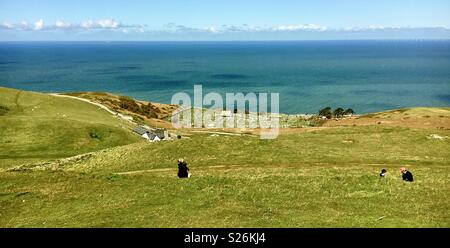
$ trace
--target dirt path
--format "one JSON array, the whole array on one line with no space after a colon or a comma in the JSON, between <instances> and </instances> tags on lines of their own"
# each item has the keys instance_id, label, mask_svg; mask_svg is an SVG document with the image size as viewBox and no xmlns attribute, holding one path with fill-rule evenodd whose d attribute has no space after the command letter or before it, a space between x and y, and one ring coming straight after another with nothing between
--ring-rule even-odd
<instances>
[{"instance_id":1,"label":"dirt path","mask_svg":"<svg viewBox=\"0 0 450 248\"><path fill-rule=\"evenodd\" d=\"M82 98L73 96L57 94L53 93L49 95L60 97L70 98L75 99L89 103L94 105L106 111L115 116L117 116L122 119L130 122L131 121L124 116L114 111L113 111L104 105L96 102L91 101L87 99Z\"/></svg>"},{"instance_id":2,"label":"dirt path","mask_svg":"<svg viewBox=\"0 0 450 248\"><path fill-rule=\"evenodd\" d=\"M57 94L53 93L52 93L49 95L60 97L70 98L80 100L97 106L101 108L114 115L118 114L117 113L111 110L107 107L99 103L93 102L87 99L82 98L73 96Z\"/></svg>"},{"instance_id":3,"label":"dirt path","mask_svg":"<svg viewBox=\"0 0 450 248\"><path fill-rule=\"evenodd\" d=\"M194 171L202 171L214 169L231 170L247 169L262 168L274 168L269 166L249 165L216 165L214 166L206 166L196 167ZM308 163L308 165L315 166L328 166L332 167L353 166L358 166L365 165L363 166L382 167L391 167L384 163L355 163L357 162L349 163L345 163L345 165L339 164L340 165L328 163L315 162L313 163ZM164 168L152 169L140 170L121 172L113 173L119 175L133 175L149 173L168 172L176 172L178 168L174 167L172 168ZM300 164L287 164L281 165L277 164L275 168L287 168L298 167ZM405 164L403 166L414 167L413 165ZM305 166L305 164L301 164L301 167Z\"/></svg>"},{"instance_id":4,"label":"dirt path","mask_svg":"<svg viewBox=\"0 0 450 248\"><path fill-rule=\"evenodd\" d=\"M142 170L123 172L115 173L113 174L120 175L129 175L146 173L159 172L164 172L175 171L178 169L176 168L163 168L159 169L152 169ZM217 165L219 166L214 166L200 167L197 169L214 169L232 167L237 167L238 165L233 166Z\"/></svg>"},{"instance_id":5,"label":"dirt path","mask_svg":"<svg viewBox=\"0 0 450 248\"><path fill-rule=\"evenodd\" d=\"M226 132L210 131L194 130L190 132L195 133L200 133L213 134L222 135L239 136L247 135L249 134L237 133ZM253 136L257 136L255 135L250 135Z\"/></svg>"},{"instance_id":6,"label":"dirt path","mask_svg":"<svg viewBox=\"0 0 450 248\"><path fill-rule=\"evenodd\" d=\"M18 91L15 97L14 101L16 105L17 109L19 112L23 111L23 109L21 105L20 106L19 101L20 95L21 95L23 91Z\"/></svg>"}]
</instances>

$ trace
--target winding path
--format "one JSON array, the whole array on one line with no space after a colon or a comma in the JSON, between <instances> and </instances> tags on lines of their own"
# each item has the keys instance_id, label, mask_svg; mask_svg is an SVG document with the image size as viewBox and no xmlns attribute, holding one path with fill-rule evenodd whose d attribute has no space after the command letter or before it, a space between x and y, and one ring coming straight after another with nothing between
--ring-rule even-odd
<instances>
[{"instance_id":1,"label":"winding path","mask_svg":"<svg viewBox=\"0 0 450 248\"><path fill-rule=\"evenodd\" d=\"M52 93L49 95L60 97L70 98L75 99L89 103L94 105L108 112L113 115L118 117L126 121L134 123L134 122L129 119L127 119L125 115L120 114L117 112L113 111L104 105L96 102L91 101L87 99L73 96L57 94L56 93Z\"/></svg>"},{"instance_id":2,"label":"winding path","mask_svg":"<svg viewBox=\"0 0 450 248\"><path fill-rule=\"evenodd\" d=\"M117 113L111 110L107 107L106 106L99 103L90 101L90 100L78 97L66 95L57 94L53 93L52 93L49 95L60 97L70 98L80 100L97 106L101 108L114 115L117 115Z\"/></svg>"}]
</instances>

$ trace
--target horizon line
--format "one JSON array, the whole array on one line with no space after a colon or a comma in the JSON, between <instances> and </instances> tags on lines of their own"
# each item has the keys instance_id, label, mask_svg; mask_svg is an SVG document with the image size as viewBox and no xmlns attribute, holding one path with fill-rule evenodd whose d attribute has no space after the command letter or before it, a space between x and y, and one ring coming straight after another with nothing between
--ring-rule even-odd
<instances>
[{"instance_id":1,"label":"horizon line","mask_svg":"<svg viewBox=\"0 0 450 248\"><path fill-rule=\"evenodd\" d=\"M33 42L75 42L97 42L108 43L131 42L293 42L322 41L450 41L450 38L439 38L427 39L429 38L411 39L407 38L403 39L380 39L374 38L372 39L272 39L274 40L266 39L257 39L253 40L249 39L235 40L0 40L0 43L9 43L16 42L20 43Z\"/></svg>"}]
</instances>

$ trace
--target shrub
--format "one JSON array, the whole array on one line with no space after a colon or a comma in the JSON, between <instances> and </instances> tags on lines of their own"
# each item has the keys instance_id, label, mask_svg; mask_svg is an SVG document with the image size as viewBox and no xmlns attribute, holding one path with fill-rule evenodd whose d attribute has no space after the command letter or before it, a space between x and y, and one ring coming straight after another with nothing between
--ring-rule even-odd
<instances>
[{"instance_id":1,"label":"shrub","mask_svg":"<svg viewBox=\"0 0 450 248\"><path fill-rule=\"evenodd\" d=\"M339 107L340 108L336 108L333 113L334 117L338 118L342 117L344 113L344 109Z\"/></svg>"},{"instance_id":2,"label":"shrub","mask_svg":"<svg viewBox=\"0 0 450 248\"><path fill-rule=\"evenodd\" d=\"M147 105L142 105L141 108L141 114L146 116L148 118L156 118L158 117L154 110L154 106L153 108L152 104L148 103Z\"/></svg>"},{"instance_id":3,"label":"shrub","mask_svg":"<svg viewBox=\"0 0 450 248\"><path fill-rule=\"evenodd\" d=\"M10 109L8 107L0 105L0 116L3 115L5 115Z\"/></svg>"},{"instance_id":4,"label":"shrub","mask_svg":"<svg viewBox=\"0 0 450 248\"><path fill-rule=\"evenodd\" d=\"M132 112L136 112L140 111L140 108L133 99L130 98L125 96L122 96L118 99L120 100L120 104L119 106L124 109L126 109Z\"/></svg>"},{"instance_id":5,"label":"shrub","mask_svg":"<svg viewBox=\"0 0 450 248\"><path fill-rule=\"evenodd\" d=\"M349 108L348 109L344 111L344 115L352 115L356 113L352 110L354 109Z\"/></svg>"},{"instance_id":6,"label":"shrub","mask_svg":"<svg viewBox=\"0 0 450 248\"><path fill-rule=\"evenodd\" d=\"M323 125L326 121L320 118L315 117L311 119L310 120L309 125L314 127L318 127L323 126Z\"/></svg>"},{"instance_id":7,"label":"shrub","mask_svg":"<svg viewBox=\"0 0 450 248\"><path fill-rule=\"evenodd\" d=\"M136 101L130 98L125 96L122 96L118 99L121 101L114 103L117 105L121 108L137 114L145 116L148 118L156 118L158 117L156 113L155 112L155 107L150 103L141 106L136 103Z\"/></svg>"},{"instance_id":8,"label":"shrub","mask_svg":"<svg viewBox=\"0 0 450 248\"><path fill-rule=\"evenodd\" d=\"M99 135L97 133L93 132L89 132L89 136L92 138L99 139Z\"/></svg>"},{"instance_id":9,"label":"shrub","mask_svg":"<svg viewBox=\"0 0 450 248\"><path fill-rule=\"evenodd\" d=\"M332 115L331 107L327 107L319 111L319 116L324 116L328 119L331 119L333 114Z\"/></svg>"}]
</instances>

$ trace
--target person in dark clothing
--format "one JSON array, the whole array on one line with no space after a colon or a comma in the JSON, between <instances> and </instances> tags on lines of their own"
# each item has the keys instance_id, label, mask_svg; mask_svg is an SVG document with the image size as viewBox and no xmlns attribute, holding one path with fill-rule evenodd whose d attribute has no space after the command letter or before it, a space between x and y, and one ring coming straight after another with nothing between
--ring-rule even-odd
<instances>
[{"instance_id":1,"label":"person in dark clothing","mask_svg":"<svg viewBox=\"0 0 450 248\"><path fill-rule=\"evenodd\" d=\"M190 172L189 174L189 169L187 163L183 160L185 159L178 159L178 177L181 178L187 178L191 176Z\"/></svg>"},{"instance_id":2,"label":"person in dark clothing","mask_svg":"<svg viewBox=\"0 0 450 248\"><path fill-rule=\"evenodd\" d=\"M386 169L382 169L380 175L380 177L386 177L387 170Z\"/></svg>"},{"instance_id":3,"label":"person in dark clothing","mask_svg":"<svg viewBox=\"0 0 450 248\"><path fill-rule=\"evenodd\" d=\"M407 168L402 167L400 170L402 175L402 178L404 181L413 182L413 176L411 172L406 169Z\"/></svg>"}]
</instances>

